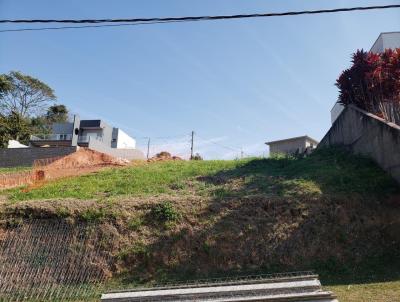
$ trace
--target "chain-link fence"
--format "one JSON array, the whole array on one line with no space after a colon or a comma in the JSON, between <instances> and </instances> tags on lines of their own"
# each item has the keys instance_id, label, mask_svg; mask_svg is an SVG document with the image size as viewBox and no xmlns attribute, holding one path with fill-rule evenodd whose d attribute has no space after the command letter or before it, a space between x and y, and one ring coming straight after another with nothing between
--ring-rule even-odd
<instances>
[{"instance_id":1,"label":"chain-link fence","mask_svg":"<svg viewBox=\"0 0 400 302\"><path fill-rule=\"evenodd\" d=\"M109 265L108 256L104 253L95 228L88 224L81 223L72 225L60 220L33 220L20 225L6 229L0 236L0 301L85 301L91 298L97 298L100 294L100 286L109 274L108 269Z\"/></svg>"}]
</instances>

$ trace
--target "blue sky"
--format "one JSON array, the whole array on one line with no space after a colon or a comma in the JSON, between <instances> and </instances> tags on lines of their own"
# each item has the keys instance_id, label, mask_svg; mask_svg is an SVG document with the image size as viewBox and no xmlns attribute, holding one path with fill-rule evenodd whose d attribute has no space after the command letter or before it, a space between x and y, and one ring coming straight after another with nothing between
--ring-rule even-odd
<instances>
[{"instance_id":1,"label":"blue sky","mask_svg":"<svg viewBox=\"0 0 400 302\"><path fill-rule=\"evenodd\" d=\"M0 33L0 73L16 70L38 77L55 89L59 102L67 105L73 113L78 113L84 118L101 118L121 128L138 139L139 148L144 148L146 142L144 138L150 136L153 142L152 153L165 149L183 156L189 155L189 132L195 130L195 151L207 158L235 158L243 147L244 154L261 155L267 153L266 141L307 134L320 140L330 127L330 110L338 95L334 84L337 77L350 63L351 53L358 49L369 49L381 31L400 31L400 8L392 10L244 20L166 24L112 28L10 33ZM200 1L178 0L73 0L65 1L43 0L0 0L0 18L109 18L233 14L375 5L396 4L400 1L327 1L204 0ZM1 25L0 29L26 27L26 25Z\"/></svg>"}]
</instances>

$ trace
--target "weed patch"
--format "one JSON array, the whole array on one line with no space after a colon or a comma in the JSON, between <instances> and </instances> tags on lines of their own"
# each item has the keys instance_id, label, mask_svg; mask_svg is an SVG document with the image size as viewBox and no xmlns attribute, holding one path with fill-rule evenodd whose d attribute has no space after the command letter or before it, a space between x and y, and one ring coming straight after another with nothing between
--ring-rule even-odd
<instances>
[{"instance_id":1,"label":"weed patch","mask_svg":"<svg viewBox=\"0 0 400 302\"><path fill-rule=\"evenodd\" d=\"M156 221L164 223L178 221L181 216L181 215L177 209L176 210L174 206L171 202L167 201L164 201L164 202L157 204L152 208L151 213L152 216Z\"/></svg>"}]
</instances>

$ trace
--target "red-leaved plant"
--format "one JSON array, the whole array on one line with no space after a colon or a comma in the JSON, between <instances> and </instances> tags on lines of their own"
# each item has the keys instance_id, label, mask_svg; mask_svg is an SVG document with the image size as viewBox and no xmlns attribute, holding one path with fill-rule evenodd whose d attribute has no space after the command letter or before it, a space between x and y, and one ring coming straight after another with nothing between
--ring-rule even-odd
<instances>
[{"instance_id":1,"label":"red-leaved plant","mask_svg":"<svg viewBox=\"0 0 400 302\"><path fill-rule=\"evenodd\" d=\"M336 85L339 89L339 98L338 102L344 105L353 104L360 108L377 115L391 122L400 124L400 48L395 49L388 49L379 54L360 50L353 54L352 59L353 64L350 68L343 71L337 80Z\"/></svg>"}]
</instances>

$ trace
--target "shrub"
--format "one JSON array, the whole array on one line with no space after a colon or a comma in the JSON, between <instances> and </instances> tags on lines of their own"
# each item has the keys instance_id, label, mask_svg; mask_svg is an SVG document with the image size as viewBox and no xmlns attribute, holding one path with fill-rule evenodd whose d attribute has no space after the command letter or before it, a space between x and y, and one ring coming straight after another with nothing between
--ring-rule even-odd
<instances>
[{"instance_id":1,"label":"shrub","mask_svg":"<svg viewBox=\"0 0 400 302\"><path fill-rule=\"evenodd\" d=\"M106 218L106 213L104 209L102 208L98 208L100 209L88 209L85 211L80 214L82 215L80 215L83 220L87 222L98 222Z\"/></svg>"},{"instance_id":2,"label":"shrub","mask_svg":"<svg viewBox=\"0 0 400 302\"><path fill-rule=\"evenodd\" d=\"M138 230L142 226L144 222L142 218L140 217L135 217L128 220L128 228L131 230Z\"/></svg>"},{"instance_id":3,"label":"shrub","mask_svg":"<svg viewBox=\"0 0 400 302\"><path fill-rule=\"evenodd\" d=\"M203 160L202 156L198 153L197 153L190 159L193 160Z\"/></svg>"},{"instance_id":4,"label":"shrub","mask_svg":"<svg viewBox=\"0 0 400 302\"><path fill-rule=\"evenodd\" d=\"M157 221L164 222L172 222L178 220L180 217L180 213L176 210L171 202L167 201L165 201L154 206L152 210L152 215Z\"/></svg>"},{"instance_id":5,"label":"shrub","mask_svg":"<svg viewBox=\"0 0 400 302\"><path fill-rule=\"evenodd\" d=\"M353 54L352 59L352 66L341 73L335 84L339 89L339 98L338 102L345 105L353 104L362 109L375 114L391 122L400 123L400 47L394 50L388 49L379 54L360 50Z\"/></svg>"}]
</instances>

